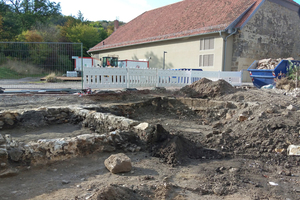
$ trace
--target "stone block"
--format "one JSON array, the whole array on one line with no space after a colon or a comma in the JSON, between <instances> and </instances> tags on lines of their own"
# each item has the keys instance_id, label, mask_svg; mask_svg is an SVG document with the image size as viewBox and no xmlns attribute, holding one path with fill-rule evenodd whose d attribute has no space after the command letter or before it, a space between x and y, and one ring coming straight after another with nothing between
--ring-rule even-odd
<instances>
[{"instance_id":1,"label":"stone block","mask_svg":"<svg viewBox=\"0 0 300 200\"><path fill-rule=\"evenodd\" d=\"M110 172L115 174L118 173L126 172L130 172L132 168L131 160L128 156L123 153L118 153L120 154L116 154L112 155L104 161L104 163L106 167Z\"/></svg>"}]
</instances>

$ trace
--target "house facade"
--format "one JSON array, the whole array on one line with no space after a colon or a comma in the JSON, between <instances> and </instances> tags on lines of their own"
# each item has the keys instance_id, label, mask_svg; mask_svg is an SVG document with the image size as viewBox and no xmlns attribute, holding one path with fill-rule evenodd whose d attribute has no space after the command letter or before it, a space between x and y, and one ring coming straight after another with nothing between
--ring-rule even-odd
<instances>
[{"instance_id":1,"label":"house facade","mask_svg":"<svg viewBox=\"0 0 300 200\"><path fill-rule=\"evenodd\" d=\"M299 10L300 6L292 0L219 0L185 0L180 2L146 12L136 18L125 25L120 27L109 37L92 48L88 51L93 58L100 59L103 57L113 55L118 57L123 60L127 59L138 60L149 60L149 64L150 68L163 68L165 63L165 68L186 68L201 69L205 71L239 71L248 68L254 60L265 58L293 57L299 60L300 48L300 17ZM243 81L250 81L246 72Z\"/></svg>"}]
</instances>

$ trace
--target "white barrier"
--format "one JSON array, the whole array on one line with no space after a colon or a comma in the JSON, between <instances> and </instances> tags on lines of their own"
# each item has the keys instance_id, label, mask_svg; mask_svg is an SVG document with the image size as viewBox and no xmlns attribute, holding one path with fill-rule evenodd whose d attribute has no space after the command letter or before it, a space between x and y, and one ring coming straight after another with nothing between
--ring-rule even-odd
<instances>
[{"instance_id":1,"label":"white barrier","mask_svg":"<svg viewBox=\"0 0 300 200\"><path fill-rule=\"evenodd\" d=\"M111 88L127 88L150 87L182 87L188 85L205 77L214 81L221 79L223 79L235 86L240 86L242 83L242 71L238 72L205 71L177 70L148 69L120 68L98 68L84 67L83 76L83 87L86 88L96 89Z\"/></svg>"}]
</instances>

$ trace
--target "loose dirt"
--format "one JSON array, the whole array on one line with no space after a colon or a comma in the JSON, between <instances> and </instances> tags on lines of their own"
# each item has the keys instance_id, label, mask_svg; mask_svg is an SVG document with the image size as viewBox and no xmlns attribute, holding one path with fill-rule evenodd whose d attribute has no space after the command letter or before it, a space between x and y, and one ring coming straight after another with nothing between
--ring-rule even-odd
<instances>
[{"instance_id":1,"label":"loose dirt","mask_svg":"<svg viewBox=\"0 0 300 200\"><path fill-rule=\"evenodd\" d=\"M13 163L21 172L16 176L0 178L0 199L133 199L288 199L300 199L299 167L300 157L296 156L288 156L286 149L291 144L300 145L299 133L300 129L299 120L300 114L298 97L290 95L284 90L270 90L250 88L234 88L223 80L215 82L202 79L177 91L153 90L118 92L104 92L79 97L78 95L0 95L0 110L31 108L42 106L81 105L97 112L106 112L155 125L162 136L156 143L151 144L140 152L124 152L131 158L133 168L132 172L121 174L111 174L104 166L104 160L109 157L112 153L98 153L40 166L26 166L19 163ZM0 130L2 134L10 133L15 140L26 141L47 138L74 136L95 131L88 128L82 128L81 124L75 125L64 124L49 126L37 126L25 129L19 128L14 129ZM295 109L289 110L289 105L293 105Z\"/></svg>"}]
</instances>

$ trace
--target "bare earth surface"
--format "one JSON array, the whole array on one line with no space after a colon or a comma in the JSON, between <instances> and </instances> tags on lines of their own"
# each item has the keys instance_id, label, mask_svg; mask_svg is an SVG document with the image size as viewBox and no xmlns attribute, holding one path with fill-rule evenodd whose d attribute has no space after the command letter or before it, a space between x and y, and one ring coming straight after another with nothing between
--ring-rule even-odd
<instances>
[{"instance_id":1,"label":"bare earth surface","mask_svg":"<svg viewBox=\"0 0 300 200\"><path fill-rule=\"evenodd\" d=\"M266 90L233 88L224 81L210 82L201 79L198 83L175 91L153 90L118 92L104 92L85 96L73 95L20 94L16 95L0 94L0 111L47 106L62 106L79 105L93 108L100 112L108 112L151 124L160 124L169 134L167 139L139 152L123 152L131 158L133 168L131 172L120 174L112 174L104 167L104 160L109 157L112 153L97 153L45 165L33 166L28 166L17 163L11 163L21 171L15 176L0 178L0 199L105 199L109 200L128 199L174 199L178 200L191 199L276 199L293 200L300 199L299 167L300 157L296 156L289 156L286 149L291 144L300 145L300 137L299 110L300 106L298 98L282 90ZM68 137L94 132L88 128L83 128L81 124L63 124L59 125L28 127L0 130L1 135L10 134L16 140L24 142L35 141L39 139ZM195 98L203 100L197 107L192 107L178 100ZM290 110L289 105L293 105L295 109Z\"/></svg>"}]
</instances>

